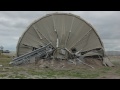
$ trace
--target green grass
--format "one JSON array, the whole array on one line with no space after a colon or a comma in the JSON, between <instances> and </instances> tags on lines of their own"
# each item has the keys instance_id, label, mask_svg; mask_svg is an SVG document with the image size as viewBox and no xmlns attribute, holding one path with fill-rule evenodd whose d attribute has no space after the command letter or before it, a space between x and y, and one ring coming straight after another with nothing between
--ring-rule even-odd
<instances>
[{"instance_id":1,"label":"green grass","mask_svg":"<svg viewBox=\"0 0 120 90\"><path fill-rule=\"evenodd\" d=\"M114 72L118 75L120 75L120 69L119 69Z\"/></svg>"},{"instance_id":2,"label":"green grass","mask_svg":"<svg viewBox=\"0 0 120 90\"><path fill-rule=\"evenodd\" d=\"M82 69L78 70L55 70L47 69L43 70L33 69L17 68L16 69L14 68L10 70L7 71L12 72L12 75L9 76L9 78L22 78L20 79L26 78L26 75L22 74L19 73L22 72L26 72L28 75L33 76L37 76L41 78L41 77L44 78L56 78L59 77L57 78L61 77L76 78L85 78L83 79L92 78L96 78L103 74L104 74L110 71L112 69L107 68L103 68L96 70L86 70ZM1 75L2 78L4 75ZM120 74L120 71L119 72Z\"/></svg>"},{"instance_id":3,"label":"green grass","mask_svg":"<svg viewBox=\"0 0 120 90\"><path fill-rule=\"evenodd\" d=\"M0 65L7 66L9 66L9 62L11 61L11 58L6 56L4 57L5 56L1 57L0 58Z\"/></svg>"},{"instance_id":4,"label":"green grass","mask_svg":"<svg viewBox=\"0 0 120 90\"><path fill-rule=\"evenodd\" d=\"M16 77L13 75L9 75L8 78L10 79L14 79Z\"/></svg>"},{"instance_id":5,"label":"green grass","mask_svg":"<svg viewBox=\"0 0 120 90\"><path fill-rule=\"evenodd\" d=\"M97 72L91 71L93 72L90 71L80 70L76 72L77 71L71 70L53 70L47 69L49 70L38 71L34 71L30 70L27 72L31 75L35 75L43 77L53 78L60 77L70 77L73 78L71 77L82 78L94 78L99 76L99 73Z\"/></svg>"},{"instance_id":6,"label":"green grass","mask_svg":"<svg viewBox=\"0 0 120 90\"><path fill-rule=\"evenodd\" d=\"M99 69L98 68L98 72L102 73L106 73L110 71L111 70L113 69L110 67L104 67Z\"/></svg>"},{"instance_id":7,"label":"green grass","mask_svg":"<svg viewBox=\"0 0 120 90\"><path fill-rule=\"evenodd\" d=\"M2 54L1 56L0 54L0 58L10 58L10 56Z\"/></svg>"},{"instance_id":8,"label":"green grass","mask_svg":"<svg viewBox=\"0 0 120 90\"><path fill-rule=\"evenodd\" d=\"M4 77L8 75L6 74L0 74L0 77Z\"/></svg>"},{"instance_id":9,"label":"green grass","mask_svg":"<svg viewBox=\"0 0 120 90\"><path fill-rule=\"evenodd\" d=\"M117 61L113 61L112 63L116 66L118 66L119 68L120 64L120 60L119 62Z\"/></svg>"},{"instance_id":10,"label":"green grass","mask_svg":"<svg viewBox=\"0 0 120 90\"><path fill-rule=\"evenodd\" d=\"M30 79L35 78L41 78L45 79L50 78L59 78L63 77L64 79L64 77L69 78L79 78L86 79L93 78L97 78L104 75L107 75L112 72L112 74L114 74L120 76L120 61L119 63L117 62L113 62L117 67L112 68L108 67L104 67L93 69L87 68L89 69L83 68L76 69L64 70L65 69L61 70L55 70L48 68L43 69L39 68L34 67L36 66L26 67L15 67L9 66L9 62L11 61L11 58L5 57L7 58L0 57L0 65L3 65L3 67L0 67L0 78L7 78L5 77L12 79L25 79L32 78ZM6 68L6 67L10 67L11 68ZM4 68L5 70L2 69Z\"/></svg>"},{"instance_id":11,"label":"green grass","mask_svg":"<svg viewBox=\"0 0 120 90\"><path fill-rule=\"evenodd\" d=\"M24 79L27 78L23 75L10 75L9 78L12 79Z\"/></svg>"}]
</instances>

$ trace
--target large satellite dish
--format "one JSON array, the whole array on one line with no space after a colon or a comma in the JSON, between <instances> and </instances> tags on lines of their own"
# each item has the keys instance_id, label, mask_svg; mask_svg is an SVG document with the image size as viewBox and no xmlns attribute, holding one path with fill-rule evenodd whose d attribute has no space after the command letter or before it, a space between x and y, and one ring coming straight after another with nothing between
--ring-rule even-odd
<instances>
[{"instance_id":1,"label":"large satellite dish","mask_svg":"<svg viewBox=\"0 0 120 90\"><path fill-rule=\"evenodd\" d=\"M48 44L49 43L51 43L54 48L56 49L53 56L56 58L65 59L69 57L68 52L71 53L77 52L80 53L85 56L90 56L97 55L104 56L104 47L100 38L95 29L88 23L80 17L72 14L60 13L55 13L44 16L30 25L20 38L17 47L17 56L20 56L32 51L35 49L42 47Z\"/></svg>"},{"instance_id":2,"label":"large satellite dish","mask_svg":"<svg viewBox=\"0 0 120 90\"><path fill-rule=\"evenodd\" d=\"M13 65L20 65L24 64L33 63L37 61L38 60L44 59L48 60L52 59L66 60L71 62L75 62L73 61L76 60L79 62L89 66L89 65L85 63L85 58L93 56L91 57L97 56L97 59L101 60L103 65L112 67L113 65L106 56L103 44L99 36L94 28L88 23L80 17L72 14L60 13L54 13L45 16L36 21L30 25L20 38L18 42L17 49L17 57L13 59L13 61L9 63Z\"/></svg>"}]
</instances>

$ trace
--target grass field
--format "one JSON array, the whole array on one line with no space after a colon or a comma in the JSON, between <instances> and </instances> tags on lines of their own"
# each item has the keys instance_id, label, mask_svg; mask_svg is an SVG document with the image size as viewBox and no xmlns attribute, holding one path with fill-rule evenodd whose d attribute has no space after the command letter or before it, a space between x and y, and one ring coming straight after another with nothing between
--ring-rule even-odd
<instances>
[{"instance_id":1,"label":"grass field","mask_svg":"<svg viewBox=\"0 0 120 90\"><path fill-rule=\"evenodd\" d=\"M12 60L11 57L7 56L3 55L5 56L0 56L0 65L3 65L1 66L0 67L0 79L119 79L120 77L120 58L118 57L112 57L111 60L113 64L114 62L115 67L102 67L93 69L89 68L81 68L71 69L67 69L63 70L65 69L58 70L47 68L41 68L37 67L34 65L29 66L25 66L15 67L9 66L9 62Z\"/></svg>"}]
</instances>

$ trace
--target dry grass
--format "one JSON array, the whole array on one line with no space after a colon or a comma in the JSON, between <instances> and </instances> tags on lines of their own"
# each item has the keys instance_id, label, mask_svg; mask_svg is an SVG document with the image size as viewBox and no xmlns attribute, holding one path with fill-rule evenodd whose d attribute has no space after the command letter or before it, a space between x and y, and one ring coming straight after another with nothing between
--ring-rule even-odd
<instances>
[{"instance_id":1,"label":"dry grass","mask_svg":"<svg viewBox=\"0 0 120 90\"><path fill-rule=\"evenodd\" d=\"M120 78L120 61L119 57L113 58L111 58L111 60L115 65L115 67L102 67L93 69L89 68L80 68L66 69L56 70L58 69L44 68L38 67L34 65L21 67L15 67L9 66L9 62L11 61L11 58L6 56L2 56L1 58L0 56L0 65L4 65L1 67L0 68L0 78L3 79L92 79L90 78L95 79L102 79L106 78L111 79L116 79Z\"/></svg>"}]
</instances>

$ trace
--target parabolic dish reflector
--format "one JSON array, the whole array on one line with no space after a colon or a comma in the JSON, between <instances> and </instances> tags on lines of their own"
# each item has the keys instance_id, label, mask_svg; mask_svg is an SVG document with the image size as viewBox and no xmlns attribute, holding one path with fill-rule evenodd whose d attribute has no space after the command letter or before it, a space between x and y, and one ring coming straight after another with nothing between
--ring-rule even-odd
<instances>
[{"instance_id":1,"label":"parabolic dish reflector","mask_svg":"<svg viewBox=\"0 0 120 90\"><path fill-rule=\"evenodd\" d=\"M74 53L74 51L76 52L80 52L87 55L87 56L92 55L96 55L96 54L100 55L104 55L104 47L100 38L95 29L88 23L80 17L72 14L60 13L55 13L44 16L30 25L20 38L17 47L17 56L20 56L26 53L33 51L34 49L42 47L48 44L49 43L51 43L53 47L54 47L58 50L54 52L56 57L61 55L64 54L64 58L68 56L64 50L65 49L67 49L69 52ZM98 51L93 53L94 49L96 51ZM61 52L62 54L60 54ZM88 52L90 53L87 53Z\"/></svg>"}]
</instances>

